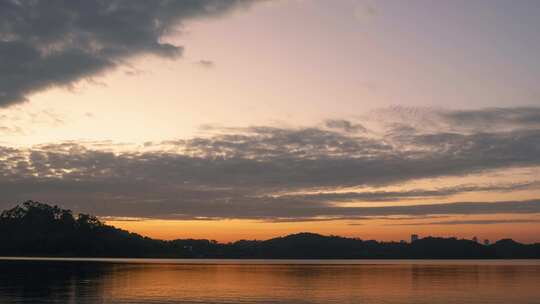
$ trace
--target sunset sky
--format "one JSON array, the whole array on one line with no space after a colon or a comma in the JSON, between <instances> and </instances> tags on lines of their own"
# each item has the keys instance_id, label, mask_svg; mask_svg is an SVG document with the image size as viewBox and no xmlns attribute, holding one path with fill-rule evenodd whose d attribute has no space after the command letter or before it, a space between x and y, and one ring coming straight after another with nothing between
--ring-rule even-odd
<instances>
[{"instance_id":1,"label":"sunset sky","mask_svg":"<svg viewBox=\"0 0 540 304\"><path fill-rule=\"evenodd\" d=\"M30 199L97 215L109 224L155 238L206 238L218 240L263 239L304 231L380 240L407 240L411 234L487 239L511 238L524 242L540 242L540 5L540 1L470 0L437 1L419 0L310 0L60 1L0 1L0 210Z\"/></svg>"}]
</instances>

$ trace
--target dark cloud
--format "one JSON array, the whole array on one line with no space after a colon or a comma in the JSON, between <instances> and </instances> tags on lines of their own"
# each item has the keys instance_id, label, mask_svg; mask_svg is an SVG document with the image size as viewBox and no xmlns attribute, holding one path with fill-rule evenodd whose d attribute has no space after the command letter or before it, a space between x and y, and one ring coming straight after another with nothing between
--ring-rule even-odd
<instances>
[{"instance_id":1,"label":"dark cloud","mask_svg":"<svg viewBox=\"0 0 540 304\"><path fill-rule=\"evenodd\" d=\"M439 111L439 114L451 124L458 126L465 126L473 130L485 130L522 128L540 128L540 108L530 107L522 107L518 108L493 108L474 110L472 110Z\"/></svg>"},{"instance_id":2,"label":"dark cloud","mask_svg":"<svg viewBox=\"0 0 540 304\"><path fill-rule=\"evenodd\" d=\"M412 226L437 225L480 225L507 224L530 223L540 223L540 220L536 219L510 219L506 220L502 219L500 220L462 220L440 221L436 222L418 223L409 223L389 224L389 225Z\"/></svg>"},{"instance_id":3,"label":"dark cloud","mask_svg":"<svg viewBox=\"0 0 540 304\"><path fill-rule=\"evenodd\" d=\"M0 188L2 192L1 207L8 207L25 199L38 199L105 216L118 216L186 219L229 218L245 218L265 220L293 221L323 218L357 218L373 216L514 213L539 213L539 201L490 203L481 202L403 206L399 201L415 199L435 199L467 192L508 192L538 188L538 180L519 183L464 185L431 189L365 191L347 192L348 187L379 186L395 185L421 178L440 178L490 172L511 168L522 168L540 166L540 129L522 128L509 131L462 133L434 130L430 134L405 130L402 134L378 137L369 132L345 132L341 129L253 127L249 128L226 128L212 136L145 144L138 150L111 143L84 143L70 142L23 148L0 147ZM394 202L394 206L386 207L339 205L344 202L367 202L372 201Z\"/></svg>"},{"instance_id":4,"label":"dark cloud","mask_svg":"<svg viewBox=\"0 0 540 304\"><path fill-rule=\"evenodd\" d=\"M253 2L252 0L189 0L177 1L113 0L109 1L93 0L52 0L48 1L16 0L0 0L0 107L26 100L28 94L54 86L63 86L70 85L76 81L96 75L106 70L123 64L126 59L139 54L152 54L165 57L177 57L182 55L183 47L162 41L163 37L184 21L192 18L214 16L227 12L236 7Z\"/></svg>"},{"instance_id":5,"label":"dark cloud","mask_svg":"<svg viewBox=\"0 0 540 304\"><path fill-rule=\"evenodd\" d=\"M447 218L447 215L422 215L420 216L356 216L322 217L312 217L308 218L304 217L293 218L289 217L281 218L272 218L264 220L266 222L280 223L295 222L319 222L342 221L358 221L383 220L400 221L409 220L426 219ZM363 225L365 223L353 222L348 224L352 226L359 225Z\"/></svg>"},{"instance_id":6,"label":"dark cloud","mask_svg":"<svg viewBox=\"0 0 540 304\"><path fill-rule=\"evenodd\" d=\"M450 196L458 194L474 192L507 192L531 189L540 189L540 182L534 182L516 183L496 185L463 185L451 187L445 187L434 189L417 189L405 191L372 191L350 192L322 192L311 194L280 195L281 198L297 199L301 199L312 201L330 201L334 202L367 201L375 202L377 201L394 202L413 199L429 199Z\"/></svg>"},{"instance_id":7,"label":"dark cloud","mask_svg":"<svg viewBox=\"0 0 540 304\"><path fill-rule=\"evenodd\" d=\"M467 134L498 132L507 132L519 130L536 129L540 129L540 108L536 107L518 107L496 108L488 108L472 110L455 110L437 109L396 106L396 107L385 108L372 111L363 119L380 123L385 131L389 134L395 133L396 136L405 135L410 135L416 133L425 133L429 134L441 132Z\"/></svg>"},{"instance_id":8,"label":"dark cloud","mask_svg":"<svg viewBox=\"0 0 540 304\"><path fill-rule=\"evenodd\" d=\"M319 216L337 216L345 214L349 216L384 216L407 215L413 216L428 215L453 215L476 214L496 214L500 213L523 214L533 214L540 213L540 200L533 200L529 201L484 202L468 202L446 203L423 205L416 205L373 207L340 207L328 205L322 206L298 205L291 207L286 210L273 210L267 214L285 218L289 217L296 218Z\"/></svg>"},{"instance_id":9,"label":"dark cloud","mask_svg":"<svg viewBox=\"0 0 540 304\"><path fill-rule=\"evenodd\" d=\"M352 132L350 133L359 132L367 132L367 129L360 124L357 123L355 124L347 120L327 120L325 124L327 128L342 130L346 132Z\"/></svg>"}]
</instances>

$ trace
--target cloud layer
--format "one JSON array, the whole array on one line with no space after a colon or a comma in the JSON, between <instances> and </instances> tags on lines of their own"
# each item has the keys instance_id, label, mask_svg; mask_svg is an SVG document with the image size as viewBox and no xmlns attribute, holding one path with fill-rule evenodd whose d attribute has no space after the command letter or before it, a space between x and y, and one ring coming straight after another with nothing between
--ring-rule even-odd
<instances>
[{"instance_id":1,"label":"cloud layer","mask_svg":"<svg viewBox=\"0 0 540 304\"><path fill-rule=\"evenodd\" d=\"M6 106L26 100L29 94L54 86L68 86L79 80L93 76L113 67L124 64L126 59L136 55L149 54L166 57L177 57L182 55L183 47L164 42L163 37L178 27L182 22L191 18L207 17L222 14L242 5L247 5L252 0L191 0L175 1L161 0L153 1L135 0L87 1L83 0L67 1L60 0L42 1L30 1L0 0L0 107Z\"/></svg>"},{"instance_id":2,"label":"cloud layer","mask_svg":"<svg viewBox=\"0 0 540 304\"><path fill-rule=\"evenodd\" d=\"M524 201L441 203L441 198L463 193L478 192L507 192L538 189L540 180L502 184L489 183L430 189L364 191L360 190L350 191L351 187L380 187L427 178L441 178L505 170L540 166L540 131L528 117L536 110L510 109L491 123L499 125L513 124L511 129L495 128L493 132L473 131L480 111L459 112L460 127L468 131L452 132L445 127L431 128L429 133L417 128L417 120L411 119L401 128L382 134L365 127L358 122L327 122L322 127L300 128L259 127L223 129L211 136L146 144L138 149L113 152L97 144L92 145L74 142L22 148L0 147L0 187L3 191L2 208L24 199L37 199L65 204L70 207L107 216L120 216L187 219L204 218L244 218L268 220L306 220L323 217L338 218L402 215L523 213L540 213L539 200ZM436 110L431 115L442 126L451 124L455 112ZM400 201L430 198L433 204L409 206L400 205ZM343 203L392 202L387 206L343 205ZM488 109L479 117L484 117L494 110ZM389 126L396 124L389 114ZM520 112L525 118L515 117Z\"/></svg>"}]
</instances>

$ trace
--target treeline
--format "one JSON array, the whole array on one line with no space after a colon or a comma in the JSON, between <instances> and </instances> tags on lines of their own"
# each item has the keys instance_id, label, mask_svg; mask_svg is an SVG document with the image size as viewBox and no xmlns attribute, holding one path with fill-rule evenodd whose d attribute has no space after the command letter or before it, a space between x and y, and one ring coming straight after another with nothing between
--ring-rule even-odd
<instances>
[{"instance_id":1,"label":"treeline","mask_svg":"<svg viewBox=\"0 0 540 304\"><path fill-rule=\"evenodd\" d=\"M0 256L43 256L66 257L130 257L177 258L245 258L278 259L402 259L410 258L457 259L540 258L540 244L521 244L508 239L499 241L489 246L485 246L469 240L460 240L453 238L424 238L412 243L381 242L306 233L296 234L264 241L249 241L243 240L226 244L208 240L197 240L191 239L167 241L152 239L104 224L92 215L83 214L75 215L69 210L32 201L28 201L12 209L4 211L0 214Z\"/></svg>"}]
</instances>

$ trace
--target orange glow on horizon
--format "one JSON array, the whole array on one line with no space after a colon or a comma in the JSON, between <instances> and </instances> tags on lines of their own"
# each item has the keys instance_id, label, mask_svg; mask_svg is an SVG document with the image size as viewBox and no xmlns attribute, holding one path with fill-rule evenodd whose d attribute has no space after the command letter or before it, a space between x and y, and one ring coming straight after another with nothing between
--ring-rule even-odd
<instances>
[{"instance_id":1,"label":"orange glow on horizon","mask_svg":"<svg viewBox=\"0 0 540 304\"><path fill-rule=\"evenodd\" d=\"M366 240L391 241L409 240L411 234L418 234L422 237L430 236L445 237L453 237L471 239L475 236L481 241L487 239L492 242L505 238L511 238L519 242L528 243L540 242L540 224L535 222L486 224L394 225L398 224L408 224L461 221L473 218L465 215L463 216L451 216L442 218L412 219L398 221L386 219L360 220L309 221L301 222L268 222L249 220L201 220L191 221L169 220L115 221L107 221L107 224L146 236L154 238L167 240L192 238L197 239L210 239L222 242L231 242L242 239L251 240L264 240L301 232L309 232L330 235L358 238ZM474 220L502 220L523 219L523 216L503 214L502 215L480 216L475 216ZM540 216L533 217L529 216L525 219L540 220Z\"/></svg>"}]
</instances>

